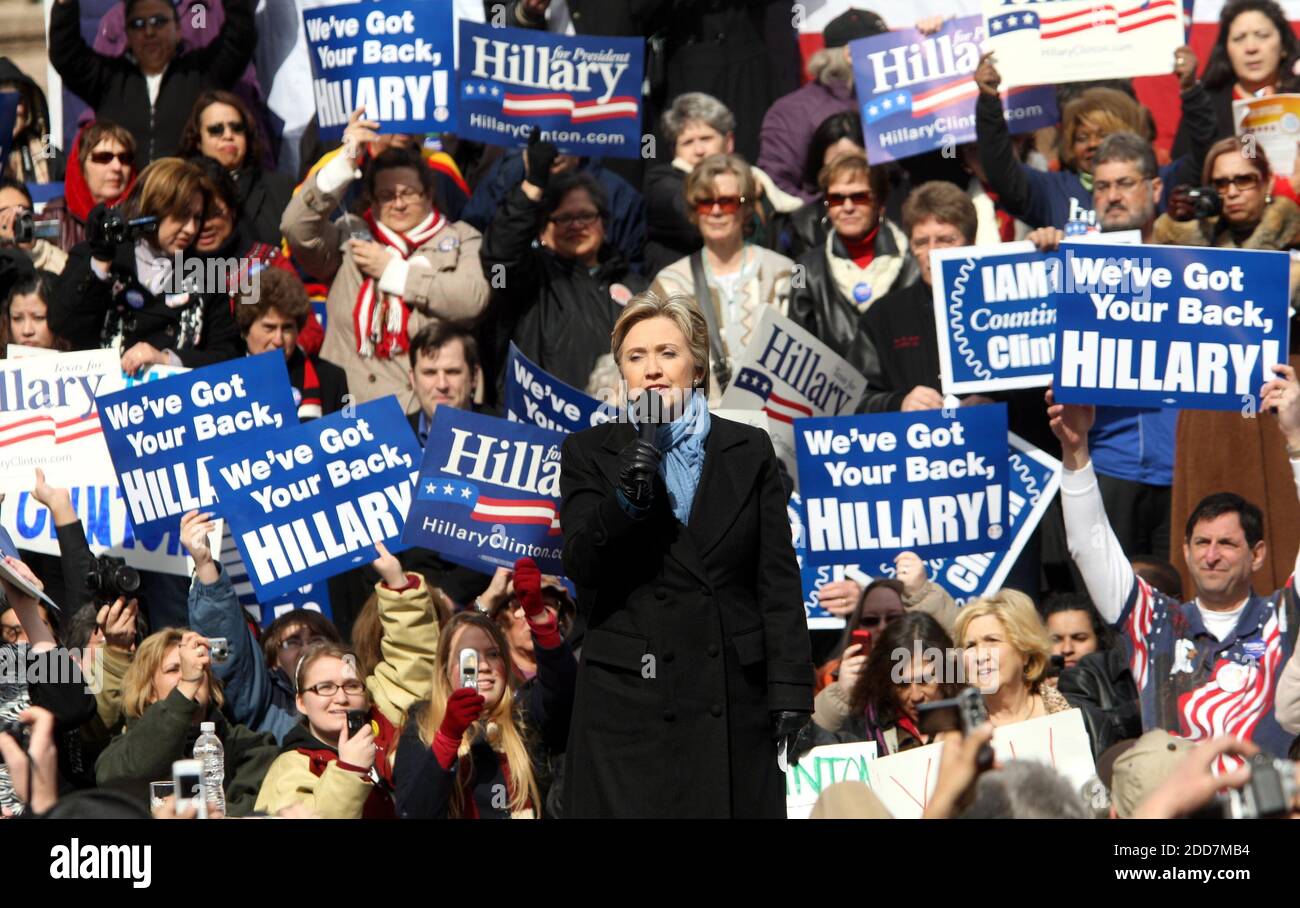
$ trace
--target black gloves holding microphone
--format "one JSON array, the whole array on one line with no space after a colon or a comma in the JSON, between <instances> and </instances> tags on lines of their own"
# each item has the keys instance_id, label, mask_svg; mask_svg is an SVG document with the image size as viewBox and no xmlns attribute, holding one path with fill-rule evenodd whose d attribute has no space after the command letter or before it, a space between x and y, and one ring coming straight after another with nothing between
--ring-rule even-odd
<instances>
[{"instance_id":1,"label":"black gloves holding microphone","mask_svg":"<svg viewBox=\"0 0 1300 908\"><path fill-rule=\"evenodd\" d=\"M649 441L638 439L622 449L619 456L619 489L626 501L634 508L638 510L648 509L653 502L654 482L662 457L660 451Z\"/></svg>"}]
</instances>

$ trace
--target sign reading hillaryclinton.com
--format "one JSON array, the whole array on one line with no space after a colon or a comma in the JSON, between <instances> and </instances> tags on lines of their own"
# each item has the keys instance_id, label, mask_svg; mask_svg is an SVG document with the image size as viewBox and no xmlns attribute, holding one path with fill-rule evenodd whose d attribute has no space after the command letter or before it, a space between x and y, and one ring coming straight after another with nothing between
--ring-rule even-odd
<instances>
[{"instance_id":1,"label":"sign reading hillaryclinton.com","mask_svg":"<svg viewBox=\"0 0 1300 908\"><path fill-rule=\"evenodd\" d=\"M956 409L799 420L795 425L799 475L805 507L806 559L811 565L883 562L909 550L926 559L1002 550L1009 544L1005 498L1008 451L1007 411L1004 403Z\"/></svg>"}]
</instances>

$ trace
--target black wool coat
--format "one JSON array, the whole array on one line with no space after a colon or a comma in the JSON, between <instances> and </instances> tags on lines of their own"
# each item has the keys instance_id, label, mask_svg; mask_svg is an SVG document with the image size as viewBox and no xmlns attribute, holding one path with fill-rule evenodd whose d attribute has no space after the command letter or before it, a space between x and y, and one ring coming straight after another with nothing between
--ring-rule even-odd
<instances>
[{"instance_id":1,"label":"black wool coat","mask_svg":"<svg viewBox=\"0 0 1300 908\"><path fill-rule=\"evenodd\" d=\"M561 481L564 572L578 585L578 609L586 627L566 759L565 816L576 817L784 817L784 781L776 762L771 713L778 710L812 711L813 666L784 494L771 441L763 431L714 416L705 446L705 458L688 525L684 526L672 515L661 478L650 513L637 521L624 512L616 498L619 452L635 438L635 429L627 423L610 423L568 436L563 444Z\"/></svg>"}]
</instances>

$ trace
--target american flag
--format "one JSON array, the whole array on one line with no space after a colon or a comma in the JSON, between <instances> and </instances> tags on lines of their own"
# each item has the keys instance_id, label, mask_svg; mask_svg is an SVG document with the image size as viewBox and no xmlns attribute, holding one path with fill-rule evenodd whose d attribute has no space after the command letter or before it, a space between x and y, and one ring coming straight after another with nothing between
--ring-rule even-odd
<instances>
[{"instance_id":1,"label":"american flag","mask_svg":"<svg viewBox=\"0 0 1300 908\"><path fill-rule=\"evenodd\" d=\"M902 112L910 112L913 119L929 116L942 109L971 101L978 95L979 88L970 75L966 74L919 93L899 89L874 97L862 105L862 113L865 123L871 124ZM1019 93L1034 90L1032 85L1010 89L1001 93L1003 100Z\"/></svg>"},{"instance_id":2,"label":"american flag","mask_svg":"<svg viewBox=\"0 0 1300 908\"><path fill-rule=\"evenodd\" d=\"M0 424L0 447L5 447L40 437L51 437L54 444L62 444L102 432L97 410L88 414L59 421L48 415L32 416Z\"/></svg>"},{"instance_id":3,"label":"american flag","mask_svg":"<svg viewBox=\"0 0 1300 908\"><path fill-rule=\"evenodd\" d=\"M1071 12L1048 16L1029 11L1015 12L989 17L988 28L990 36L1004 35L1014 31L1027 30L1036 31L1041 39L1046 40L1060 38L1101 27L1110 27L1120 34L1137 30L1161 22L1181 19L1181 11L1176 0L1145 0L1145 2L1128 4L1094 3Z\"/></svg>"},{"instance_id":4,"label":"american flag","mask_svg":"<svg viewBox=\"0 0 1300 908\"><path fill-rule=\"evenodd\" d=\"M527 117L566 116L574 123L584 123L623 118L637 118L640 114L639 99L629 96L614 96L603 102L596 100L576 101L570 93L519 94L510 92L495 83L469 80L461 85L461 94L467 101L501 100L501 113L506 116Z\"/></svg>"},{"instance_id":5,"label":"american flag","mask_svg":"<svg viewBox=\"0 0 1300 908\"><path fill-rule=\"evenodd\" d=\"M544 498L508 499L482 496L477 485L471 482L443 477L420 479L420 488L417 496L418 500L452 503L470 508L470 518L477 521L506 524L532 524L548 527L548 536L560 533L559 516L555 502Z\"/></svg>"},{"instance_id":6,"label":"american flag","mask_svg":"<svg viewBox=\"0 0 1300 908\"><path fill-rule=\"evenodd\" d=\"M764 400L766 404L761 408L769 417L791 425L796 418L808 418L814 415L813 410L806 405L782 397L774 393L772 379L754 368L743 368L734 380L735 386L754 393Z\"/></svg>"}]
</instances>

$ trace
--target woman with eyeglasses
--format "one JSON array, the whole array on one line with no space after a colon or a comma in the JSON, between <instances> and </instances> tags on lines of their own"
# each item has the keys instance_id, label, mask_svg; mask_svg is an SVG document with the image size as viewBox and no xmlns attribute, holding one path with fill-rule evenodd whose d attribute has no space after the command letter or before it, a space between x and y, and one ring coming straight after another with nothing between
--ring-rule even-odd
<instances>
[{"instance_id":1,"label":"woman with eyeglasses","mask_svg":"<svg viewBox=\"0 0 1300 908\"><path fill-rule=\"evenodd\" d=\"M805 271L804 287L793 290L789 316L841 356L845 356L856 338L861 317L873 303L892 290L910 286L919 278L919 269L901 229L883 214L888 194L888 181L882 168L869 165L865 154L849 153L837 157L820 170L819 182L824 198L823 202L832 228L821 246L807 250L797 262Z\"/></svg>"},{"instance_id":2,"label":"woman with eyeglasses","mask_svg":"<svg viewBox=\"0 0 1300 908\"><path fill-rule=\"evenodd\" d=\"M168 0L125 0L126 37L129 53L115 58L96 53L80 35L80 0L57 0L52 7L49 29L49 57L66 86L96 111L97 116L119 123L133 135L142 165L176 153L184 124L200 94L207 89L228 89L235 85L252 58L257 41L252 0L227 0L223 3L224 19L219 35L204 47L180 53L179 10Z\"/></svg>"},{"instance_id":3,"label":"woman with eyeglasses","mask_svg":"<svg viewBox=\"0 0 1300 908\"><path fill-rule=\"evenodd\" d=\"M650 290L662 298L683 293L710 307L706 312L722 346L711 350L711 364L716 382L711 386L715 398L720 396L731 379L732 364L751 339L764 306L776 308L783 316L788 311L791 271L795 262L780 254L750 243L758 186L751 167L736 154L715 154L701 160L686 178L684 189L690 219L703 237L704 247L658 272Z\"/></svg>"},{"instance_id":4,"label":"woman with eyeglasses","mask_svg":"<svg viewBox=\"0 0 1300 908\"><path fill-rule=\"evenodd\" d=\"M343 148L306 180L285 211L280 226L296 263L314 277L330 283L327 305L329 328L319 355L346 371L348 387L359 403L394 394L408 413L418 408L419 402L410 380L408 357L410 342L426 324L439 320L471 323L487 305L489 288L479 257L480 234L469 225L452 219L435 205L435 176L417 148L393 146L366 160L363 173L357 169L367 146L378 138L379 122L363 119L363 110L353 110L343 136ZM342 199L357 176L362 177L369 205L360 216L340 216Z\"/></svg>"},{"instance_id":5,"label":"woman with eyeglasses","mask_svg":"<svg viewBox=\"0 0 1300 908\"><path fill-rule=\"evenodd\" d=\"M42 219L56 218L60 220L61 233L58 245L66 252L86 238L86 219L97 204L115 208L124 201L133 187L137 173L135 166L135 139L129 131L116 123L100 118L84 126L77 134L70 146L63 195L47 203L41 215Z\"/></svg>"},{"instance_id":6,"label":"woman with eyeglasses","mask_svg":"<svg viewBox=\"0 0 1300 908\"><path fill-rule=\"evenodd\" d=\"M608 202L604 188L590 173L569 171L555 176L550 170L559 150L534 133L525 152L525 179L505 197L483 237L482 260L485 272L503 277L493 283L492 318L486 320L484 352L503 385L509 341L542 369L574 387L585 387L599 357L608 350L608 337L625 303L649 284L607 240Z\"/></svg>"},{"instance_id":7,"label":"woman with eyeglasses","mask_svg":"<svg viewBox=\"0 0 1300 908\"><path fill-rule=\"evenodd\" d=\"M280 221L293 193L293 185L286 175L262 167L265 156L264 142L253 116L241 98L226 90L211 90L203 93L196 102L182 131L178 155L185 157L201 155L216 161L228 172L237 192L232 209L239 213L234 228L245 241L279 245L281 240Z\"/></svg>"}]
</instances>

